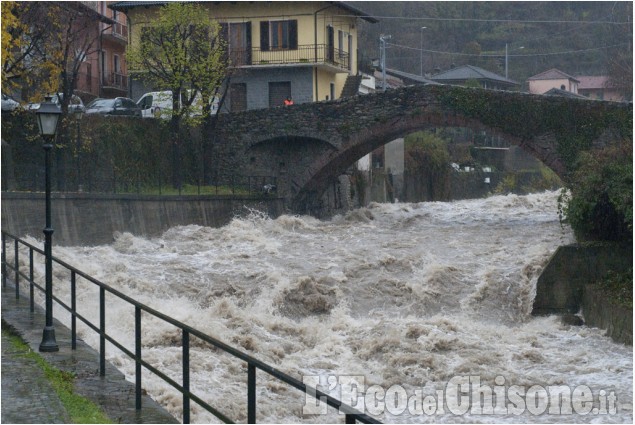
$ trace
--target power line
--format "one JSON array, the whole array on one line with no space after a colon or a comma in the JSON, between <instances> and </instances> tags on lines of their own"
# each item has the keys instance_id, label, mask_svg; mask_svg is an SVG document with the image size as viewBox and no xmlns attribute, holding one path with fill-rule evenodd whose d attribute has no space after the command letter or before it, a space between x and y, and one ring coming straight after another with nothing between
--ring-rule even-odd
<instances>
[{"instance_id":1,"label":"power line","mask_svg":"<svg viewBox=\"0 0 635 425\"><path fill-rule=\"evenodd\" d=\"M438 18L424 17L418 18L410 17L388 16L382 16L366 15L362 16L342 15L333 15L336 16L341 16L363 18L388 19L399 20L431 21L468 22L487 22L510 23L530 23L561 24L565 23L574 24L590 24L627 25L632 25L632 22L628 21L623 22L603 21L582 21L560 20L525 20L503 19L485 19L463 18Z\"/></svg>"},{"instance_id":2,"label":"power line","mask_svg":"<svg viewBox=\"0 0 635 425\"><path fill-rule=\"evenodd\" d=\"M387 43L388 46L397 47L409 50L414 50L419 52L423 52L459 56L486 57L505 57L505 53L497 54L474 54L458 52L450 52L433 50L416 48L408 46L400 45L391 43ZM508 57L527 57L548 56L568 54L605 49L626 45L630 45L630 43L620 43L613 45L593 48L547 53L520 54L508 55Z\"/></svg>"}]
</instances>

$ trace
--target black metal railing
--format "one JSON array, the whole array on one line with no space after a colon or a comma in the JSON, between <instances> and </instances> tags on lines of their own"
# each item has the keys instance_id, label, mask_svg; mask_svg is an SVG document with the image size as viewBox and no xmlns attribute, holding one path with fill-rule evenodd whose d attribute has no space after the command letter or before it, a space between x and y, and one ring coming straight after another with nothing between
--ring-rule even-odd
<instances>
[{"instance_id":1,"label":"black metal railing","mask_svg":"<svg viewBox=\"0 0 635 425\"><path fill-rule=\"evenodd\" d=\"M116 88L122 90L127 90L128 82L128 76L124 74L117 72L112 72L104 76L103 87L111 87Z\"/></svg>"},{"instance_id":2,"label":"black metal railing","mask_svg":"<svg viewBox=\"0 0 635 425\"><path fill-rule=\"evenodd\" d=\"M156 195L166 196L173 195L223 195L256 197L277 195L277 176L231 176L222 180L214 179L207 182L196 180L176 187L166 180L161 174L157 174L153 180L139 173L134 175L119 175L114 171L111 177L95 177L88 171L82 169L83 173L78 172L67 179L62 187L58 181L53 181L52 191L62 193L79 193L125 194ZM29 178L13 178L11 187L3 181L2 191L15 192L35 192L44 191L42 173L37 169ZM76 175L80 176L79 181Z\"/></svg>"},{"instance_id":3,"label":"black metal railing","mask_svg":"<svg viewBox=\"0 0 635 425\"><path fill-rule=\"evenodd\" d=\"M225 423L233 423L232 419L192 392L190 386L190 337L194 336L233 357L247 363L247 423L255 423L257 408L256 388L257 384L256 373L258 369L278 380L344 413L346 423L381 423L373 418L321 391L309 386L277 369L247 354L135 300L53 256L52 261L70 272L70 305L55 295L52 300L71 314L71 348L76 349L78 319L91 329L99 334L99 376L105 376L106 366L106 340L135 362L135 401L136 409L142 409L142 366L182 393L183 413L183 423L190 423L190 402L193 401ZM143 359L142 354L142 313L176 326L181 332L182 358L182 378L180 383ZM30 310L34 311L34 289L45 292L45 288L34 281L34 253L44 256L44 251L9 233L2 231L2 286L6 289L9 268L14 272L16 298L20 298L20 285L23 280L29 284ZM106 293L111 294L134 307L135 338L134 351L127 348L106 332ZM99 324L95 324L77 311L76 288L78 276L97 286L99 290ZM20 245L28 249L28 274L20 270ZM7 239L13 240L14 257L13 266L7 262L6 251Z\"/></svg>"},{"instance_id":4,"label":"black metal railing","mask_svg":"<svg viewBox=\"0 0 635 425\"><path fill-rule=\"evenodd\" d=\"M350 55L349 53L325 44L319 44L317 45L301 45L294 49L274 49L262 50L258 47L254 47L250 49L235 48L230 46L229 51L232 65L236 67L245 66L262 66L288 64L329 64L339 68L349 70L350 68Z\"/></svg>"}]
</instances>

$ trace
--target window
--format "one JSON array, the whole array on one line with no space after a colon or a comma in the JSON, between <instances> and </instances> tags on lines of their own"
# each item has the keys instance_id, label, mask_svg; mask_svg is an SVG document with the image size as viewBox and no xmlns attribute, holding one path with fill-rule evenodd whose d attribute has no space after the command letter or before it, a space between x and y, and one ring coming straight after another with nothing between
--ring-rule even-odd
<instances>
[{"instance_id":1,"label":"window","mask_svg":"<svg viewBox=\"0 0 635 425\"><path fill-rule=\"evenodd\" d=\"M252 44L251 40L252 36L251 26L251 22L245 22L243 23L221 23L221 36L227 43L230 59L233 66L250 65L252 61L251 55L252 53Z\"/></svg>"},{"instance_id":2,"label":"window","mask_svg":"<svg viewBox=\"0 0 635 425\"><path fill-rule=\"evenodd\" d=\"M331 82L330 85L330 98L331 100L335 100L335 84Z\"/></svg>"},{"instance_id":3,"label":"window","mask_svg":"<svg viewBox=\"0 0 635 425\"><path fill-rule=\"evenodd\" d=\"M245 111L247 108L247 92L245 83L237 83L235 84L231 84L230 89L230 112L234 112Z\"/></svg>"},{"instance_id":4,"label":"window","mask_svg":"<svg viewBox=\"0 0 635 425\"><path fill-rule=\"evenodd\" d=\"M269 82L269 107L275 107L284 105L284 101L288 98L291 98L291 82Z\"/></svg>"},{"instance_id":5,"label":"window","mask_svg":"<svg viewBox=\"0 0 635 425\"><path fill-rule=\"evenodd\" d=\"M106 76L108 72L107 53L105 50L102 50L101 53L101 68L102 78Z\"/></svg>"},{"instance_id":6,"label":"window","mask_svg":"<svg viewBox=\"0 0 635 425\"><path fill-rule=\"evenodd\" d=\"M296 50L298 47L298 35L297 20L287 20L283 21L262 21L260 24L260 32L261 50L264 51L285 49L292 50Z\"/></svg>"},{"instance_id":7,"label":"window","mask_svg":"<svg viewBox=\"0 0 635 425\"><path fill-rule=\"evenodd\" d=\"M113 72L116 73L120 73L120 67L119 56L117 55L113 55Z\"/></svg>"}]
</instances>

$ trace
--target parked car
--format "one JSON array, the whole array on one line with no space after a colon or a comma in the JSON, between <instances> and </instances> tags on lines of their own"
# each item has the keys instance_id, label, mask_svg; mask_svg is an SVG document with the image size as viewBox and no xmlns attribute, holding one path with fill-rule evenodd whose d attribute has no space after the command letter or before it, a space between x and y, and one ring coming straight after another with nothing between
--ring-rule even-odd
<instances>
[{"instance_id":1,"label":"parked car","mask_svg":"<svg viewBox=\"0 0 635 425\"><path fill-rule=\"evenodd\" d=\"M13 111L19 108L20 108L20 103L16 101L12 98L6 94L2 94L1 97L1 110L2 112Z\"/></svg>"},{"instance_id":2,"label":"parked car","mask_svg":"<svg viewBox=\"0 0 635 425\"><path fill-rule=\"evenodd\" d=\"M141 110L137 104L131 99L123 97L116 97L118 98L110 99L98 98L89 103L86 108L86 114L98 114L122 116L132 116L141 117L142 115Z\"/></svg>"},{"instance_id":3,"label":"parked car","mask_svg":"<svg viewBox=\"0 0 635 425\"><path fill-rule=\"evenodd\" d=\"M81 113L85 112L85 106L82 101L80 97L76 95L72 95L71 100L68 106L69 113ZM57 105L61 105L61 101L63 98L63 93L59 93L51 95L51 102ZM36 110L40 108L40 103L30 103L26 106L28 110Z\"/></svg>"},{"instance_id":4,"label":"parked car","mask_svg":"<svg viewBox=\"0 0 635 425\"><path fill-rule=\"evenodd\" d=\"M145 93L137 102L142 111L142 117L147 118L160 118L169 119L172 111L172 91L159 91L157 92L153 92ZM200 94L196 96L192 106L191 115L194 116L198 116L202 115L201 98ZM211 113L212 115L217 113L219 100L215 97L211 103Z\"/></svg>"}]
</instances>

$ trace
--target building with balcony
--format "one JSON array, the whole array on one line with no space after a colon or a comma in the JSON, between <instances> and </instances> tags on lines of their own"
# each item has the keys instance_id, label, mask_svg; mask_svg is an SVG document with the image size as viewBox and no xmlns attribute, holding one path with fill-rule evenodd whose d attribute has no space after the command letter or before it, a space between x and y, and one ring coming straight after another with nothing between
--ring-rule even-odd
<instances>
[{"instance_id":1,"label":"building with balcony","mask_svg":"<svg viewBox=\"0 0 635 425\"><path fill-rule=\"evenodd\" d=\"M112 98L120 96L127 96L128 90L128 80L125 59L125 53L128 42L128 29L126 15L116 10L111 9L107 6L113 2L108 2L100 1L98 7L101 14L112 19L113 24L102 24L101 33L101 40L99 64L100 68L99 73L100 78L99 82L100 90L99 97Z\"/></svg>"},{"instance_id":2,"label":"building with balcony","mask_svg":"<svg viewBox=\"0 0 635 425\"><path fill-rule=\"evenodd\" d=\"M127 96L128 86L128 80L125 63L125 52L128 41L128 31L125 15L121 13L108 8L108 4L113 2L99 1L80 2L82 6L95 12L94 26L98 26L98 35L95 43L83 59L78 71L78 76L75 82L74 92L87 102L97 97L113 98L119 96Z\"/></svg>"},{"instance_id":3,"label":"building with balcony","mask_svg":"<svg viewBox=\"0 0 635 425\"><path fill-rule=\"evenodd\" d=\"M224 110L235 111L281 106L287 97L292 97L295 103L313 102L340 98L348 76L357 76L357 32L360 19L373 23L378 21L358 9L343 2L201 2L212 18L219 22L227 42L232 68ZM159 9L165 2L120 1L109 5L111 9L125 13L129 23L131 43L138 39L141 29L156 17ZM149 87L141 80L131 80L128 94L135 100L146 92L165 89L161 87Z\"/></svg>"}]
</instances>

